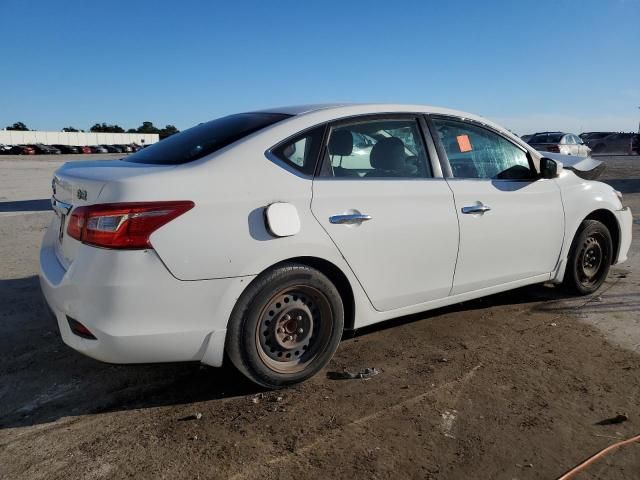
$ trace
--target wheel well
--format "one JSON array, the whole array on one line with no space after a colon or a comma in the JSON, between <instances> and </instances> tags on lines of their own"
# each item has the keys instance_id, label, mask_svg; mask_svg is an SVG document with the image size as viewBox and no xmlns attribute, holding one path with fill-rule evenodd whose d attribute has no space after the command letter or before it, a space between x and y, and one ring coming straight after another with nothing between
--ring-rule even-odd
<instances>
[{"instance_id":1,"label":"wheel well","mask_svg":"<svg viewBox=\"0 0 640 480\"><path fill-rule=\"evenodd\" d=\"M343 302L345 315L344 322L344 330L351 330L354 328L355 318L355 304L353 291L350 282L340 268L328 261L317 257L304 257L296 257L287 259L273 266L276 266L286 262L287 263L293 262L309 266L321 272L329 278L334 284L338 290Z\"/></svg>"},{"instance_id":2,"label":"wheel well","mask_svg":"<svg viewBox=\"0 0 640 480\"><path fill-rule=\"evenodd\" d=\"M619 226L616 217L611 211L605 209L601 209L593 212L588 215L584 220L597 220L604 224L608 229L611 234L613 246L613 253L611 261L613 264L617 258L618 254L620 234Z\"/></svg>"}]
</instances>

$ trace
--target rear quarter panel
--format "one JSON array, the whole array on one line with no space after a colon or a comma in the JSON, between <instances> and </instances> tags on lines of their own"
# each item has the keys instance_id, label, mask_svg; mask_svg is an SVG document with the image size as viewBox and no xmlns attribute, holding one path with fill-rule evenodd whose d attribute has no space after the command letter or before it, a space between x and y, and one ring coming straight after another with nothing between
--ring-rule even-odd
<instances>
[{"instance_id":1,"label":"rear quarter panel","mask_svg":"<svg viewBox=\"0 0 640 480\"><path fill-rule=\"evenodd\" d=\"M253 275L284 259L300 256L317 256L342 265L343 260L330 240L310 212L312 180L288 171L266 158L264 151L272 145L259 137L233 146L209 161L199 161L179 167L173 171L171 190L175 199L194 200L195 208L156 231L151 237L151 242L168 269L180 280L194 280ZM267 230L264 218L264 209L274 202L286 202L296 207L300 220L301 228L298 234L287 237L274 237Z\"/></svg>"}]
</instances>

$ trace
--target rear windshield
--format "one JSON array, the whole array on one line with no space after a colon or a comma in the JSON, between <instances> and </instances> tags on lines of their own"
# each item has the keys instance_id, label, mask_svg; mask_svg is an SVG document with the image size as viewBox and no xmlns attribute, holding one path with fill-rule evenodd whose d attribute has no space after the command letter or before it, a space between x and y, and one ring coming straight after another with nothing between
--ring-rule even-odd
<instances>
[{"instance_id":1,"label":"rear windshield","mask_svg":"<svg viewBox=\"0 0 640 480\"><path fill-rule=\"evenodd\" d=\"M559 143L565 133L551 133L549 134L537 134L529 139L528 143L532 144L535 143Z\"/></svg>"},{"instance_id":2,"label":"rear windshield","mask_svg":"<svg viewBox=\"0 0 640 480\"><path fill-rule=\"evenodd\" d=\"M199 159L259 130L276 123L291 116L277 113L243 113L224 117L201 124L167 138L122 159L129 162L162 165L174 165L187 163Z\"/></svg>"}]
</instances>

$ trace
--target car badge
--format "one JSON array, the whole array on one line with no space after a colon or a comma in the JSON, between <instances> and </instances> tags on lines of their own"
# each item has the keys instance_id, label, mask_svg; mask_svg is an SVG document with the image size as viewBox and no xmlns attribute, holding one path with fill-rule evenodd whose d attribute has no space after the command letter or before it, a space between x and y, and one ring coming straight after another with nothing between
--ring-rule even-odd
<instances>
[{"instance_id":1,"label":"car badge","mask_svg":"<svg viewBox=\"0 0 640 480\"><path fill-rule=\"evenodd\" d=\"M77 197L79 200L83 200L86 201L87 199L87 191L83 189L78 189L77 192Z\"/></svg>"}]
</instances>

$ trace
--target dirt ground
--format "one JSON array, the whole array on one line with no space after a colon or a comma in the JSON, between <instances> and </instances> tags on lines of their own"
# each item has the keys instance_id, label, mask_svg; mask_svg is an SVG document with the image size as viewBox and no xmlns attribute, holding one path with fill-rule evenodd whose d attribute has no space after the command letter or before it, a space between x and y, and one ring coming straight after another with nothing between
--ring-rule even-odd
<instances>
[{"instance_id":1,"label":"dirt ground","mask_svg":"<svg viewBox=\"0 0 640 480\"><path fill-rule=\"evenodd\" d=\"M552 287L535 286L385 323L345 339L328 368L307 383L277 392L264 392L245 381L230 367L215 369L192 364L116 366L100 363L74 352L61 342L55 324L46 314L37 282L37 253L42 233L52 213L46 210L51 174L59 159L17 159L0 157L0 479L190 478L276 479L303 478L554 479L599 449L640 432L640 157L607 157L605 179L621 191L635 212L634 241L629 261L614 268L601 292L591 297L568 298ZM580 479L640 479L640 444L631 444L592 466ZM333 380L329 372L377 367L382 373L368 380ZM613 426L596 424L623 412L630 420Z\"/></svg>"}]
</instances>

